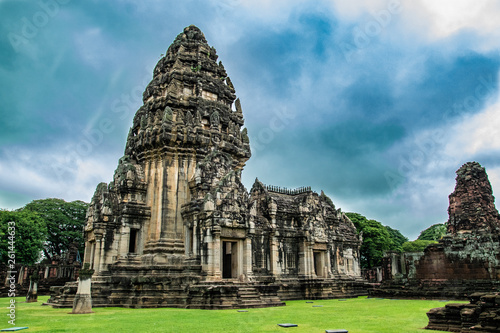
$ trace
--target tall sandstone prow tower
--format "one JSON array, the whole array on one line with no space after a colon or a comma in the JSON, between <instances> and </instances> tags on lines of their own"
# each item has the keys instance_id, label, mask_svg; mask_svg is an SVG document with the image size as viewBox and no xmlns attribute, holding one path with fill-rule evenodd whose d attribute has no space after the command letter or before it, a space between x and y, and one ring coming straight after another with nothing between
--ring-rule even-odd
<instances>
[{"instance_id":1,"label":"tall sandstone prow tower","mask_svg":"<svg viewBox=\"0 0 500 333\"><path fill-rule=\"evenodd\" d=\"M122 253L152 254L152 262L165 262L185 253L185 232L181 214L182 206L191 200L189 182L195 175L196 166L214 151L228 155L231 160L231 167L240 172L251 154L248 137L243 127L243 115L239 100L235 101L235 90L221 62L216 62L218 57L214 48L209 46L202 32L196 26L190 26L177 36L165 55L155 67L153 80L148 85L143 95L144 105L137 111L127 139L125 155L120 161L112 182L109 186L102 184L96 190L88 216L87 232L86 260L90 260L97 272L107 269L107 265L113 264ZM102 222L108 222L112 217L121 226L119 230L107 228Z\"/></svg>"},{"instance_id":2,"label":"tall sandstone prow tower","mask_svg":"<svg viewBox=\"0 0 500 333\"><path fill-rule=\"evenodd\" d=\"M318 195L308 187L292 190L266 185L256 180L249 194L241 181L242 169L251 155L249 140L244 124L242 108L231 82L213 47L209 46L202 33L196 26L189 26L176 38L154 70L153 78L144 92L142 105L136 113L128 136L124 155L120 160L112 182L98 184L88 211L85 232L85 261L97 272L92 279L93 306L101 306L219 308L278 306L286 299L347 297L366 293L360 276L359 253L361 241L352 222L332 202L324 193ZM55 306L70 306L76 285L69 284L56 290L49 302Z\"/></svg>"}]
</instances>

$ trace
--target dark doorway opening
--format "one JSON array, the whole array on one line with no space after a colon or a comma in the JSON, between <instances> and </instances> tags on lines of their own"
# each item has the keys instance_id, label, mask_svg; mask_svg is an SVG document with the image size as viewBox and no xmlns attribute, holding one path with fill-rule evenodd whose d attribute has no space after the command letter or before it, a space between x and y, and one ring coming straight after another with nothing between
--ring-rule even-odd
<instances>
[{"instance_id":1,"label":"dark doorway opening","mask_svg":"<svg viewBox=\"0 0 500 333\"><path fill-rule=\"evenodd\" d=\"M137 251L137 240L138 230L136 229L130 229L130 233L129 248L129 253L136 253Z\"/></svg>"},{"instance_id":2,"label":"dark doorway opening","mask_svg":"<svg viewBox=\"0 0 500 333\"><path fill-rule=\"evenodd\" d=\"M225 278L238 278L238 257L237 242L223 241L222 248L222 277Z\"/></svg>"},{"instance_id":3,"label":"dark doorway opening","mask_svg":"<svg viewBox=\"0 0 500 333\"><path fill-rule=\"evenodd\" d=\"M321 277L323 277L324 273L324 252L320 251L315 251L314 253L313 251L314 259L314 268L316 276Z\"/></svg>"}]
</instances>

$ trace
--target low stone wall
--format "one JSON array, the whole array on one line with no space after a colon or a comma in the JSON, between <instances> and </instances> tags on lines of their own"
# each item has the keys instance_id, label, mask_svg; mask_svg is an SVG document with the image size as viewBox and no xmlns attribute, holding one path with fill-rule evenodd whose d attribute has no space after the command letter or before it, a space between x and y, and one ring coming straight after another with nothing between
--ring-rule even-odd
<instances>
[{"instance_id":1,"label":"low stone wall","mask_svg":"<svg viewBox=\"0 0 500 333\"><path fill-rule=\"evenodd\" d=\"M38 295L49 295L51 286L61 286L68 282L76 281L78 277L78 272L81 267L80 263L75 262L72 264L59 264L57 261L50 264L44 264L33 266L16 265L14 270L9 269L6 265L0 265L0 297L8 297L10 286L9 278L11 275L15 275L16 287L16 296L22 296L27 295L30 283L30 277L38 268L38 274L40 279L38 283Z\"/></svg>"},{"instance_id":2,"label":"low stone wall","mask_svg":"<svg viewBox=\"0 0 500 333\"><path fill-rule=\"evenodd\" d=\"M437 330L453 332L500 332L500 294L484 294L476 293L470 296L470 304L449 304L444 307L431 309L427 314L429 319L429 323L426 329L433 330Z\"/></svg>"}]
</instances>

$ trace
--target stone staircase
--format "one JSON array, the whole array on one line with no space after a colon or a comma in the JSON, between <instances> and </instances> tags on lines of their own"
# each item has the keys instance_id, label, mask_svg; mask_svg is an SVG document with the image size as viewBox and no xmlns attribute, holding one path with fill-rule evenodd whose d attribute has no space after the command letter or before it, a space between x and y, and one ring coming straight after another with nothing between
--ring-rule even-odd
<instances>
[{"instance_id":1,"label":"stone staircase","mask_svg":"<svg viewBox=\"0 0 500 333\"><path fill-rule=\"evenodd\" d=\"M243 308L248 308L257 307L261 306L262 302L262 300L259 292L257 291L255 287L247 286L243 287L239 287L238 290L238 304Z\"/></svg>"}]
</instances>

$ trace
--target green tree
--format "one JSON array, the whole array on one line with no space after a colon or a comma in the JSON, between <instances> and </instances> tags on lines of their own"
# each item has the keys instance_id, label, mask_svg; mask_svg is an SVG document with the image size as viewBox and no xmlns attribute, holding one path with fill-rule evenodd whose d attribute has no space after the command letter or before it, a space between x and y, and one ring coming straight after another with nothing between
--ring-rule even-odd
<instances>
[{"instance_id":1,"label":"green tree","mask_svg":"<svg viewBox=\"0 0 500 333\"><path fill-rule=\"evenodd\" d=\"M388 226L385 226L390 235L392 240L392 244L390 248L391 251L402 252L403 252L403 250L402 246L404 243L409 241L409 239L405 236L398 230L392 228Z\"/></svg>"},{"instance_id":2,"label":"green tree","mask_svg":"<svg viewBox=\"0 0 500 333\"><path fill-rule=\"evenodd\" d=\"M47 229L47 236L44 249L44 254L49 260L55 255L61 255L67 251L70 244L76 242L81 255L83 252L84 247L83 230L86 219L86 212L89 205L82 201L67 202L61 199L47 199L35 200L23 207L21 211L26 211L35 212L45 221Z\"/></svg>"},{"instance_id":3,"label":"green tree","mask_svg":"<svg viewBox=\"0 0 500 333\"><path fill-rule=\"evenodd\" d=\"M0 232L3 236L0 240L0 262L8 264L9 254L9 249L12 250L14 245L15 258L15 262L30 265L34 264L40 259L47 233L46 225L42 217L36 213L28 211L14 211L0 210ZM14 227L15 229L9 228Z\"/></svg>"},{"instance_id":4,"label":"green tree","mask_svg":"<svg viewBox=\"0 0 500 333\"><path fill-rule=\"evenodd\" d=\"M422 231L417 239L418 240L428 240L437 241L441 239L447 232L447 228L446 223L442 224L435 224L426 229Z\"/></svg>"},{"instance_id":5,"label":"green tree","mask_svg":"<svg viewBox=\"0 0 500 333\"><path fill-rule=\"evenodd\" d=\"M357 229L358 233L362 233L363 241L360 251L361 258L360 259L362 268L370 268L381 265L381 261L385 252L390 250L396 246L388 229L379 222L375 220L370 220L358 213L346 213L350 220L353 222Z\"/></svg>"},{"instance_id":6,"label":"green tree","mask_svg":"<svg viewBox=\"0 0 500 333\"><path fill-rule=\"evenodd\" d=\"M418 239L414 241L405 242L402 247L404 252L423 252L426 247L431 244L438 243L437 241L431 240L418 240Z\"/></svg>"}]
</instances>

